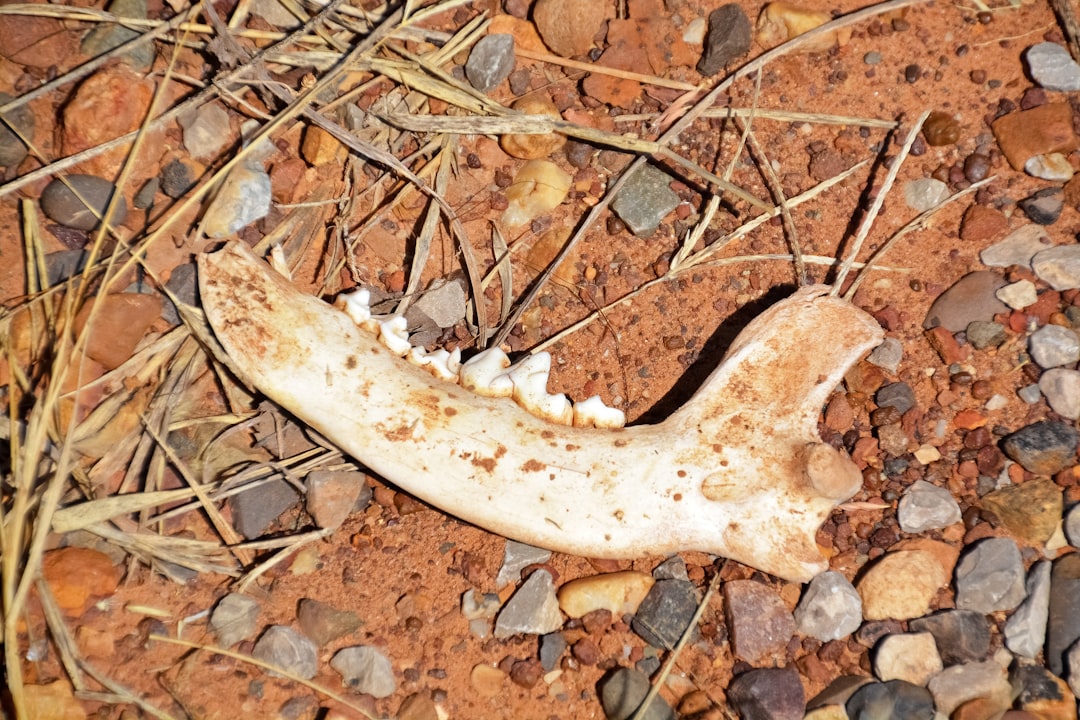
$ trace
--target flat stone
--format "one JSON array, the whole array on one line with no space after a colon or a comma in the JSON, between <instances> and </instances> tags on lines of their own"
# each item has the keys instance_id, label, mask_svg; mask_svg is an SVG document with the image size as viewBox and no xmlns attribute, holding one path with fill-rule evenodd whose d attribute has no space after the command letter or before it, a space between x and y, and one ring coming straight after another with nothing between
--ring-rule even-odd
<instances>
[{"instance_id":1,"label":"flat stone","mask_svg":"<svg viewBox=\"0 0 1080 720\"><path fill-rule=\"evenodd\" d=\"M532 15L536 28L544 42L554 53L563 57L569 57L586 55L594 45L594 39L601 28L606 18L605 2L580 2L580 0L537 0L533 8Z\"/></svg>"},{"instance_id":2,"label":"flat stone","mask_svg":"<svg viewBox=\"0 0 1080 720\"><path fill-rule=\"evenodd\" d=\"M874 663L874 673L880 681L902 680L921 686L925 685L931 677L943 670L943 664L938 652L933 635L928 632L913 633L889 634L875 646Z\"/></svg>"},{"instance_id":3,"label":"flat stone","mask_svg":"<svg viewBox=\"0 0 1080 720\"><path fill-rule=\"evenodd\" d=\"M545 570L539 569L531 574L507 602L497 617L494 633L495 638L502 639L519 634L531 634L540 635L560 629L563 623L551 573Z\"/></svg>"},{"instance_id":4,"label":"flat stone","mask_svg":"<svg viewBox=\"0 0 1080 720\"><path fill-rule=\"evenodd\" d=\"M917 618L926 614L934 597L948 579L945 570L934 555L924 549L888 552L867 569L856 585L863 602L863 615L866 620L906 619Z\"/></svg>"},{"instance_id":5,"label":"flat stone","mask_svg":"<svg viewBox=\"0 0 1080 720\"><path fill-rule=\"evenodd\" d=\"M1027 224L1015 230L1001 241L988 247L980 252L980 259L983 264L989 267L1029 266L1035 255L1052 246L1052 242L1044 228L1035 224Z\"/></svg>"},{"instance_id":6,"label":"flat stone","mask_svg":"<svg viewBox=\"0 0 1080 720\"><path fill-rule=\"evenodd\" d=\"M361 627L363 623L356 612L349 610L341 610L329 604L310 598L302 598L298 605L297 619L301 629L317 646L322 647L337 639L354 632Z\"/></svg>"},{"instance_id":7,"label":"flat stone","mask_svg":"<svg viewBox=\"0 0 1080 720\"><path fill-rule=\"evenodd\" d=\"M698 72L704 76L714 76L730 63L746 55L750 51L752 37L750 20L739 5L730 3L710 12L708 19L708 29L706 34L704 51L697 65Z\"/></svg>"},{"instance_id":8,"label":"flat stone","mask_svg":"<svg viewBox=\"0 0 1080 720\"><path fill-rule=\"evenodd\" d=\"M1038 191L1030 196L1019 201L1018 206L1032 222L1041 225L1050 225L1056 222L1064 208L1064 195L1061 187L1053 187ZM1029 160L1025 167L1029 166L1031 161Z\"/></svg>"},{"instance_id":9,"label":"flat stone","mask_svg":"<svg viewBox=\"0 0 1080 720\"><path fill-rule=\"evenodd\" d=\"M1028 159L1024 167L1026 173L1038 178L1054 182L1067 183L1075 173L1070 162L1064 154L1055 152L1034 156Z\"/></svg>"},{"instance_id":10,"label":"flat stone","mask_svg":"<svg viewBox=\"0 0 1080 720\"><path fill-rule=\"evenodd\" d=\"M270 176L265 172L257 159L251 158L248 162L234 167L222 185L203 218L204 228L207 236L213 238L223 238L238 232L250 224L266 216L271 206L272 196Z\"/></svg>"},{"instance_id":11,"label":"flat stone","mask_svg":"<svg viewBox=\"0 0 1080 720\"><path fill-rule=\"evenodd\" d=\"M28 155L28 147L24 141L34 141L35 117L28 103L18 107L3 114L3 122L0 122L0 167L16 167ZM0 107L14 101L15 97L7 93L0 92Z\"/></svg>"},{"instance_id":12,"label":"flat stone","mask_svg":"<svg viewBox=\"0 0 1080 720\"><path fill-rule=\"evenodd\" d=\"M661 580L654 584L636 611L631 626L634 632L655 647L673 649L689 625L697 609L698 601L697 592L692 582L678 580Z\"/></svg>"},{"instance_id":13,"label":"flat stone","mask_svg":"<svg viewBox=\"0 0 1080 720\"><path fill-rule=\"evenodd\" d=\"M78 617L96 601L111 597L116 591L122 574L106 553L88 548L68 546L47 551L42 558L41 574L51 591L58 606L66 613Z\"/></svg>"},{"instance_id":14,"label":"flat stone","mask_svg":"<svg viewBox=\"0 0 1080 720\"><path fill-rule=\"evenodd\" d=\"M977 350L984 350L998 347L1004 343L1007 338L1004 326L999 323L991 321L973 321L968 324L965 333L970 344Z\"/></svg>"},{"instance_id":15,"label":"flat stone","mask_svg":"<svg viewBox=\"0 0 1080 720\"><path fill-rule=\"evenodd\" d=\"M335 653L330 663L331 667L341 675L343 684L356 692L370 695L376 698L386 698L394 693L397 687L391 661L380 649L371 646L359 645L344 648Z\"/></svg>"},{"instance_id":16,"label":"flat stone","mask_svg":"<svg viewBox=\"0 0 1080 720\"><path fill-rule=\"evenodd\" d=\"M875 402L879 407L893 407L902 415L915 406L916 400L914 392L909 384L904 382L888 383L878 389L874 396Z\"/></svg>"},{"instance_id":17,"label":"flat stone","mask_svg":"<svg viewBox=\"0 0 1080 720\"><path fill-rule=\"evenodd\" d=\"M160 316L162 308L162 296L139 293L111 293L98 298L95 314L86 345L86 355L111 371L127 362L152 325ZM75 327L81 330L91 317L91 306L87 303L75 318Z\"/></svg>"},{"instance_id":18,"label":"flat stone","mask_svg":"<svg viewBox=\"0 0 1080 720\"><path fill-rule=\"evenodd\" d=\"M1019 281L1005 285L995 292L995 296L1009 307L1018 310L1034 304L1038 299L1036 287L1030 280L1023 279Z\"/></svg>"},{"instance_id":19,"label":"flat stone","mask_svg":"<svg viewBox=\"0 0 1080 720\"><path fill-rule=\"evenodd\" d=\"M948 186L943 182L934 178L920 178L905 183L903 187L904 199L909 208L919 213L925 212L939 205L949 194Z\"/></svg>"},{"instance_id":20,"label":"flat stone","mask_svg":"<svg viewBox=\"0 0 1080 720\"><path fill-rule=\"evenodd\" d=\"M971 545L963 554L957 566L955 583L957 608L972 610L986 614L1002 610L1013 610L1025 597L1024 578L1024 566L1016 542L1008 538L987 538Z\"/></svg>"},{"instance_id":21,"label":"flat stone","mask_svg":"<svg viewBox=\"0 0 1080 720\"><path fill-rule=\"evenodd\" d=\"M447 280L440 278L433 281L416 302L412 306L422 312L441 328L451 328L465 319L466 297L463 282L456 280Z\"/></svg>"},{"instance_id":22,"label":"flat stone","mask_svg":"<svg viewBox=\"0 0 1080 720\"><path fill-rule=\"evenodd\" d=\"M650 686L649 676L638 670L627 668L618 668L600 683L600 701L607 720L626 720L633 716L649 692ZM640 720L674 720L675 716L674 712L664 699L657 695L644 712L640 716Z\"/></svg>"},{"instance_id":23,"label":"flat stone","mask_svg":"<svg viewBox=\"0 0 1080 720\"><path fill-rule=\"evenodd\" d=\"M898 369L903 356L903 347L898 339L890 337L886 337L883 342L872 351L867 358L868 362L889 372L895 374Z\"/></svg>"},{"instance_id":24,"label":"flat stone","mask_svg":"<svg viewBox=\"0 0 1080 720\"><path fill-rule=\"evenodd\" d=\"M913 632L928 632L933 635L942 661L947 666L984 660L989 653L991 636L989 620L983 614L968 610L945 610L934 614L913 620L909 624L909 629Z\"/></svg>"},{"instance_id":25,"label":"flat stone","mask_svg":"<svg viewBox=\"0 0 1080 720\"><path fill-rule=\"evenodd\" d=\"M272 666L279 668L304 679L311 679L318 673L317 648L311 640L292 628L280 625L272 625L260 637L253 648L252 656ZM274 672L270 672L274 677L279 675Z\"/></svg>"},{"instance_id":26,"label":"flat stone","mask_svg":"<svg viewBox=\"0 0 1080 720\"><path fill-rule=\"evenodd\" d=\"M1075 459L1078 439L1077 431L1070 425L1054 421L1044 420L1029 425L1005 437L1002 442L1002 448L1006 455L1029 471L1038 475L1051 476L1073 463Z\"/></svg>"},{"instance_id":27,"label":"flat stone","mask_svg":"<svg viewBox=\"0 0 1080 720\"><path fill-rule=\"evenodd\" d=\"M965 330L971 321L992 321L995 314L1006 312L1008 307L995 297L996 291L1005 284L1004 280L994 272L986 271L977 271L965 275L937 298L931 306L923 325L928 329L940 326L953 333Z\"/></svg>"},{"instance_id":28,"label":"flat stone","mask_svg":"<svg viewBox=\"0 0 1080 720\"><path fill-rule=\"evenodd\" d=\"M182 115L178 120L183 130L183 145L193 158L205 161L213 160L232 143L229 113L217 103L207 103L193 112Z\"/></svg>"},{"instance_id":29,"label":"flat stone","mask_svg":"<svg viewBox=\"0 0 1080 720\"><path fill-rule=\"evenodd\" d=\"M1076 700L1065 681L1061 677L1057 677L1041 665L1014 665L1010 672L1010 679L1015 697L1014 707L1033 713L1042 720L1073 720L1077 716Z\"/></svg>"},{"instance_id":30,"label":"flat stone","mask_svg":"<svg viewBox=\"0 0 1080 720\"><path fill-rule=\"evenodd\" d=\"M1051 568L1050 561L1042 561L1032 565L1026 580L1026 598L1008 619L1004 628L1005 646L1014 654L1033 659L1042 649L1045 643L1049 611Z\"/></svg>"},{"instance_id":31,"label":"flat stone","mask_svg":"<svg viewBox=\"0 0 1080 720\"><path fill-rule=\"evenodd\" d=\"M1049 90L1068 92L1080 90L1080 67L1072 57L1066 48L1056 43L1042 42L1032 46L1025 51L1024 55L1031 77L1042 87Z\"/></svg>"},{"instance_id":32,"label":"flat stone","mask_svg":"<svg viewBox=\"0 0 1080 720\"><path fill-rule=\"evenodd\" d=\"M636 236L646 238L653 234L665 216L677 207L680 201L679 197L669 186L672 179L668 174L650 165L645 165L634 172L617 194L612 204L612 209Z\"/></svg>"},{"instance_id":33,"label":"flat stone","mask_svg":"<svg viewBox=\"0 0 1080 720\"><path fill-rule=\"evenodd\" d=\"M1080 245L1074 244L1068 244L1045 249L1036 254L1032 260L1031 265L1037 276L1057 291L1080 288Z\"/></svg>"},{"instance_id":34,"label":"flat stone","mask_svg":"<svg viewBox=\"0 0 1080 720\"><path fill-rule=\"evenodd\" d=\"M949 491L922 480L917 480L908 487L898 504L897 517L902 530L908 533L917 534L928 530L944 528L961 520L961 513L958 503Z\"/></svg>"},{"instance_id":35,"label":"flat stone","mask_svg":"<svg viewBox=\"0 0 1080 720\"><path fill-rule=\"evenodd\" d=\"M789 641L796 631L796 624L792 614L778 594L766 585L752 580L732 580L724 584L725 611L733 652L752 664L784 651Z\"/></svg>"},{"instance_id":36,"label":"flat stone","mask_svg":"<svg viewBox=\"0 0 1080 720\"><path fill-rule=\"evenodd\" d=\"M253 637L258 627L257 623L260 610L259 604L254 598L238 593L230 593L222 598L215 607L210 616L210 627L215 632L219 646L228 648L243 640Z\"/></svg>"},{"instance_id":37,"label":"flat stone","mask_svg":"<svg viewBox=\"0 0 1080 720\"><path fill-rule=\"evenodd\" d=\"M282 514L296 505L301 497L290 483L282 479L278 479L262 484L257 488L244 491L230 497L228 501L232 512L234 528L246 538L253 539L261 536Z\"/></svg>"},{"instance_id":38,"label":"flat stone","mask_svg":"<svg viewBox=\"0 0 1080 720\"><path fill-rule=\"evenodd\" d=\"M441 716L438 708L431 696L430 692L425 691L411 694L404 699L393 717L397 720L440 720Z\"/></svg>"},{"instance_id":39,"label":"flat stone","mask_svg":"<svg viewBox=\"0 0 1080 720\"><path fill-rule=\"evenodd\" d=\"M1046 543L1054 533L1062 518L1063 501L1061 488L1048 478L1037 478L1020 484L1009 485L986 495L980 501L981 507L992 513L1009 533L1029 544L1037 545Z\"/></svg>"},{"instance_id":40,"label":"flat stone","mask_svg":"<svg viewBox=\"0 0 1080 720\"><path fill-rule=\"evenodd\" d=\"M568 617L577 618L593 611L602 609L610 611L615 618L636 613L655 583L654 577L646 573L635 571L620 571L579 578L566 583L559 589L558 598L561 609Z\"/></svg>"},{"instance_id":41,"label":"flat stone","mask_svg":"<svg viewBox=\"0 0 1080 720\"><path fill-rule=\"evenodd\" d=\"M499 86L513 71L515 61L513 36L509 34L494 34L483 37L473 46L465 66L465 74L470 83L480 92L487 93Z\"/></svg>"},{"instance_id":42,"label":"flat stone","mask_svg":"<svg viewBox=\"0 0 1080 720\"><path fill-rule=\"evenodd\" d=\"M894 719L913 720L932 720L935 716L934 702L929 690L901 680L893 680L883 683L869 683L859 688L845 704L849 720L890 720Z\"/></svg>"},{"instance_id":43,"label":"flat stone","mask_svg":"<svg viewBox=\"0 0 1080 720\"><path fill-rule=\"evenodd\" d=\"M992 700L991 706L1003 710L1008 708L1011 703L1011 687L1006 670L993 659L984 662L955 665L939 673L929 680L927 687L934 699L938 712L945 716L951 716L954 711L966 702L980 698Z\"/></svg>"},{"instance_id":44,"label":"flat stone","mask_svg":"<svg viewBox=\"0 0 1080 720\"><path fill-rule=\"evenodd\" d=\"M750 670L735 677L727 689L727 700L736 710L742 720L802 720L805 710L805 694L799 675L793 665L785 668L765 668Z\"/></svg>"},{"instance_id":45,"label":"flat stone","mask_svg":"<svg viewBox=\"0 0 1080 720\"><path fill-rule=\"evenodd\" d=\"M1065 659L1068 649L1080 639L1080 553L1071 553L1054 561L1051 575L1050 590L1049 613L1045 654L1047 666L1055 675L1063 676L1066 668Z\"/></svg>"},{"instance_id":46,"label":"flat stone","mask_svg":"<svg viewBox=\"0 0 1080 720\"><path fill-rule=\"evenodd\" d=\"M862 600L852 584L841 573L834 571L826 571L813 578L806 588L793 615L799 632L807 636L826 642L847 636L856 631L862 622Z\"/></svg>"},{"instance_id":47,"label":"flat stone","mask_svg":"<svg viewBox=\"0 0 1080 720\"><path fill-rule=\"evenodd\" d=\"M496 586L499 590L509 585L518 583L521 578L521 571L531 565L540 565L546 563L551 557L550 551L530 545L512 540L507 540L504 548L503 561L496 579Z\"/></svg>"},{"instance_id":48,"label":"flat stone","mask_svg":"<svg viewBox=\"0 0 1080 720\"><path fill-rule=\"evenodd\" d=\"M93 230L100 225L100 220L107 208L116 189L113 184L102 178L91 175L73 174L52 180L45 188L40 199L42 211L51 219L61 225L87 231ZM117 201L110 219L110 225L115 226L121 225L127 215L127 202L121 197Z\"/></svg>"},{"instance_id":49,"label":"flat stone","mask_svg":"<svg viewBox=\"0 0 1080 720\"><path fill-rule=\"evenodd\" d=\"M305 479L306 494L305 499L306 508L319 528L338 528L350 514L359 507L366 506L371 499L373 492L364 473L358 471L340 470L317 470L309 473Z\"/></svg>"},{"instance_id":50,"label":"flat stone","mask_svg":"<svg viewBox=\"0 0 1080 720\"><path fill-rule=\"evenodd\" d=\"M1013 112L998 118L992 124L992 130L999 147L1014 170L1022 171L1028 159L1036 155L1058 152L1067 153L1080 146L1080 140L1073 129L1072 110L1067 102L1056 102L1038 106L1032 109Z\"/></svg>"}]
</instances>

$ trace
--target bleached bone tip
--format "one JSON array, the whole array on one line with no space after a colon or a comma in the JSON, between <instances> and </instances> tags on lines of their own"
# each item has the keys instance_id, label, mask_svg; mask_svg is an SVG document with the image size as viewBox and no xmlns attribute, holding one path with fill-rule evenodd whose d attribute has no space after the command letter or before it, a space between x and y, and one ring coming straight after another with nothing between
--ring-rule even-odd
<instances>
[{"instance_id":1,"label":"bleached bone tip","mask_svg":"<svg viewBox=\"0 0 1080 720\"><path fill-rule=\"evenodd\" d=\"M358 288L353 291L339 294L335 305L349 316L356 325L363 327L372 317L370 306L370 291L364 288Z\"/></svg>"},{"instance_id":2,"label":"bleached bone tip","mask_svg":"<svg viewBox=\"0 0 1080 720\"><path fill-rule=\"evenodd\" d=\"M397 355L403 357L410 351L411 347L407 330L407 319L403 316L394 316L388 319L378 320L379 330L379 340L388 350Z\"/></svg>"},{"instance_id":3,"label":"bleached bone tip","mask_svg":"<svg viewBox=\"0 0 1080 720\"><path fill-rule=\"evenodd\" d=\"M617 428L625 427L625 414L622 410L605 405L597 394L573 405L573 423L574 427Z\"/></svg>"},{"instance_id":4,"label":"bleached bone tip","mask_svg":"<svg viewBox=\"0 0 1080 720\"><path fill-rule=\"evenodd\" d=\"M844 500L855 494L862 485L863 477L857 465L851 461L847 454L824 443L812 443L805 448L806 473L813 487L826 498Z\"/></svg>"},{"instance_id":5,"label":"bleached bone tip","mask_svg":"<svg viewBox=\"0 0 1080 720\"><path fill-rule=\"evenodd\" d=\"M435 377L445 381L456 382L460 368L460 350L456 349L451 353L442 348L429 353L422 347L412 347L405 358L413 364L426 369Z\"/></svg>"},{"instance_id":6,"label":"bleached bone tip","mask_svg":"<svg viewBox=\"0 0 1080 720\"><path fill-rule=\"evenodd\" d=\"M562 394L551 395L546 392L551 361L550 355L544 351L523 359L511 367L507 373L513 384L513 398L522 407L536 416L556 423L570 425L573 421L573 411L570 401Z\"/></svg>"},{"instance_id":7,"label":"bleached bone tip","mask_svg":"<svg viewBox=\"0 0 1080 720\"><path fill-rule=\"evenodd\" d=\"M271 249L269 259L271 267L282 276L288 280L292 280L291 272L287 263L282 246L276 243Z\"/></svg>"},{"instance_id":8,"label":"bleached bone tip","mask_svg":"<svg viewBox=\"0 0 1080 720\"><path fill-rule=\"evenodd\" d=\"M514 384L505 371L511 364L507 354L497 347L492 347L477 354L462 364L459 375L459 380L462 387L479 395L490 397L509 397L513 395Z\"/></svg>"}]
</instances>

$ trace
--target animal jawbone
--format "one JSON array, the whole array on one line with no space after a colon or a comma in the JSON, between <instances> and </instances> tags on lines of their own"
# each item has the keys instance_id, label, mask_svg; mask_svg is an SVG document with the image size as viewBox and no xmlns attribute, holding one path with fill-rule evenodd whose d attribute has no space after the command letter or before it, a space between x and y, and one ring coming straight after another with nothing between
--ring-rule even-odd
<instances>
[{"instance_id":1,"label":"animal jawbone","mask_svg":"<svg viewBox=\"0 0 1080 720\"><path fill-rule=\"evenodd\" d=\"M548 357L538 355L509 368L506 356L494 351L460 365L459 357L414 353L392 322L371 316L361 298L339 302L340 310L298 290L240 243L232 241L220 251L198 257L200 289L204 311L236 374L378 474L434 506L492 532L556 551L596 557L627 558L695 550L727 557L789 580L805 582L827 566L815 541L816 530L836 505L850 498L861 486L861 474L847 455L822 442L816 431L820 408L850 366L882 340L882 330L869 315L818 286L805 287L760 314L739 335L720 364L688 402L662 423L621 428L621 413L593 399L571 406L564 396L546 394Z\"/></svg>"}]
</instances>

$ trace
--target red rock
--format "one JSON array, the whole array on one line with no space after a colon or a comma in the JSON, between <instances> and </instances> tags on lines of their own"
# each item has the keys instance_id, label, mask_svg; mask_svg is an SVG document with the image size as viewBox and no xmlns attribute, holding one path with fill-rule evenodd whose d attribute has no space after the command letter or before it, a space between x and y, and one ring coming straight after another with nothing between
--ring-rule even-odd
<instances>
[{"instance_id":1,"label":"red rock","mask_svg":"<svg viewBox=\"0 0 1080 720\"><path fill-rule=\"evenodd\" d=\"M939 326L926 331L927 338L931 346L943 361L948 364L964 361L970 353L970 347L959 345L952 333L943 327Z\"/></svg>"},{"instance_id":2,"label":"red rock","mask_svg":"<svg viewBox=\"0 0 1080 720\"><path fill-rule=\"evenodd\" d=\"M526 20L508 15L495 15L488 29L488 34L508 34L513 36L516 50L523 50L538 53L545 53L549 50L544 44L534 25Z\"/></svg>"},{"instance_id":3,"label":"red rock","mask_svg":"<svg viewBox=\"0 0 1080 720\"><path fill-rule=\"evenodd\" d=\"M1070 105L1064 101L1004 115L993 122L992 130L1000 148L1014 170L1022 171L1027 160L1036 155L1057 152L1067 153L1080 146L1080 140L1073 129L1073 114Z\"/></svg>"},{"instance_id":4,"label":"red rock","mask_svg":"<svg viewBox=\"0 0 1080 720\"><path fill-rule=\"evenodd\" d=\"M649 60L644 48L645 43L641 35L639 25L636 21L626 20L611 20L608 26L608 46L596 64L621 70L641 72L649 67ZM639 82L592 72L582 84L587 95L614 107L628 108L641 94L641 86Z\"/></svg>"},{"instance_id":5,"label":"red rock","mask_svg":"<svg viewBox=\"0 0 1080 720\"><path fill-rule=\"evenodd\" d=\"M23 695L27 717L36 720L85 720L87 714L73 694L72 688L69 682L65 680L58 680L45 685L23 685Z\"/></svg>"},{"instance_id":6,"label":"red rock","mask_svg":"<svg viewBox=\"0 0 1080 720\"><path fill-rule=\"evenodd\" d=\"M548 47L555 53L564 57L569 57L587 54L593 45L593 39L599 31L605 19L607 3L599 2L580 2L580 0L537 0L533 10L533 20L540 35Z\"/></svg>"},{"instance_id":7,"label":"red rock","mask_svg":"<svg viewBox=\"0 0 1080 720\"><path fill-rule=\"evenodd\" d=\"M74 615L81 615L94 600L111 596L115 592L120 579L120 573L107 555L98 551L77 547L67 547L45 552L42 563L42 573L60 608Z\"/></svg>"},{"instance_id":8,"label":"red rock","mask_svg":"<svg viewBox=\"0 0 1080 720\"><path fill-rule=\"evenodd\" d=\"M1048 324L1052 315L1060 309L1061 305L1061 296L1059 292L1052 290L1047 290L1038 294L1036 302L1031 305L1024 308L1023 311L1025 315L1036 318L1040 326Z\"/></svg>"},{"instance_id":9,"label":"red rock","mask_svg":"<svg viewBox=\"0 0 1080 720\"><path fill-rule=\"evenodd\" d=\"M988 240L992 241L1007 232L1009 228L1008 220L1003 213L995 208L977 204L969 207L964 214L960 229L960 236L963 240L973 242Z\"/></svg>"},{"instance_id":10,"label":"red rock","mask_svg":"<svg viewBox=\"0 0 1080 720\"><path fill-rule=\"evenodd\" d=\"M161 314L162 302L160 296L134 293L110 294L87 303L76 317L76 327L80 332L89 318L92 307L97 306L86 347L87 355L108 369L115 369L129 359L149 328Z\"/></svg>"},{"instance_id":11,"label":"red rock","mask_svg":"<svg viewBox=\"0 0 1080 720\"><path fill-rule=\"evenodd\" d=\"M842 395L837 395L830 400L826 408L824 416L826 426L833 430L840 432L844 432L852 427L854 420L854 413L852 408L846 397Z\"/></svg>"},{"instance_id":12,"label":"red rock","mask_svg":"<svg viewBox=\"0 0 1080 720\"><path fill-rule=\"evenodd\" d=\"M0 56L10 62L36 68L48 68L52 66L63 66L68 57L77 51L80 30L66 30L63 23L55 18L24 16L8 16L0 33Z\"/></svg>"},{"instance_id":13,"label":"red rock","mask_svg":"<svg viewBox=\"0 0 1080 720\"><path fill-rule=\"evenodd\" d=\"M752 663L784 651L788 642L796 631L796 625L791 612L777 594L768 586L753 580L734 580L724 584L725 611L732 640L732 648L736 655Z\"/></svg>"},{"instance_id":14,"label":"red rock","mask_svg":"<svg viewBox=\"0 0 1080 720\"><path fill-rule=\"evenodd\" d=\"M958 412L954 418L954 423L957 428L971 430L986 425L989 419L981 413L971 409Z\"/></svg>"},{"instance_id":15,"label":"red rock","mask_svg":"<svg viewBox=\"0 0 1080 720\"><path fill-rule=\"evenodd\" d=\"M118 64L99 71L81 83L63 113L62 151L66 154L72 154L96 146L137 129L144 120L154 92L155 84L152 80L136 73L127 64ZM131 147L128 143L80 164L86 171L109 179L113 177Z\"/></svg>"}]
</instances>

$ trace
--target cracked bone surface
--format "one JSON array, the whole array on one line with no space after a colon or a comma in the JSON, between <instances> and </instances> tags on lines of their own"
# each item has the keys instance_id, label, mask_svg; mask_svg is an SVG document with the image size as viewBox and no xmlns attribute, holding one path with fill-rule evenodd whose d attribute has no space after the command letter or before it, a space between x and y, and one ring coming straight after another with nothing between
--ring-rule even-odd
<instances>
[{"instance_id":1,"label":"cracked bone surface","mask_svg":"<svg viewBox=\"0 0 1080 720\"><path fill-rule=\"evenodd\" d=\"M817 529L835 506L851 497L861 486L861 473L847 455L822 442L816 430L821 407L849 367L882 340L882 330L868 314L818 286L805 287L766 310L746 326L699 390L664 422L616 429L566 426L535 417L507 397L485 397L435 377L386 349L371 332L360 328L343 312L298 290L240 243L232 242L219 251L199 256L199 283L204 311L236 374L388 481L453 515L504 536L557 551L593 557L629 558L693 550L724 556L788 580L805 582L828 566L814 540ZM491 362L506 373L498 355Z\"/></svg>"}]
</instances>

